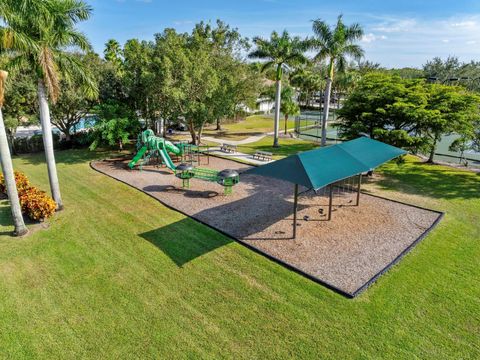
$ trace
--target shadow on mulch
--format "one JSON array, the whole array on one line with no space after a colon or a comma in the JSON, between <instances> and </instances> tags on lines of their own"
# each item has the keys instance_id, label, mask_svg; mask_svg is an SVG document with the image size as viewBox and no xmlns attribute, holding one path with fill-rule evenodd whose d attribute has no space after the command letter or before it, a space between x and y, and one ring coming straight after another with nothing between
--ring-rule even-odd
<instances>
[{"instance_id":1,"label":"shadow on mulch","mask_svg":"<svg viewBox=\"0 0 480 360\"><path fill-rule=\"evenodd\" d=\"M180 188L170 185L150 185L143 188L142 190L147 192L156 193L166 192L182 194L186 197L191 198L211 198L215 197L219 195L219 193L215 191L198 191L187 189Z\"/></svg>"}]
</instances>

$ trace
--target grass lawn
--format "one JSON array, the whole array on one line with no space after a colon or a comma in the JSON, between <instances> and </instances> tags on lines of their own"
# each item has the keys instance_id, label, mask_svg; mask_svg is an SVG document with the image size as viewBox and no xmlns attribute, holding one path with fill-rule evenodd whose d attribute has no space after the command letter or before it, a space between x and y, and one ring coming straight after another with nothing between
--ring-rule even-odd
<instances>
[{"instance_id":1,"label":"grass lawn","mask_svg":"<svg viewBox=\"0 0 480 360\"><path fill-rule=\"evenodd\" d=\"M253 115L248 117L244 120L237 123L226 124L222 125L222 130L218 131L214 130L214 126L204 131L204 135L232 140L240 140L256 134L266 133L274 131L274 121L273 116ZM295 125L294 117L287 121L287 125L288 129L293 129ZM280 121L280 130L284 131L284 119L282 115Z\"/></svg>"},{"instance_id":2,"label":"grass lawn","mask_svg":"<svg viewBox=\"0 0 480 360\"><path fill-rule=\"evenodd\" d=\"M301 152L314 149L318 147L318 144L313 142L296 139L288 138L279 138L279 143L280 147L276 148L273 147L273 136L268 136L256 142L242 145L238 145L238 151L249 154L254 154L256 150L260 150L274 153L273 154L273 158L276 159L282 158L289 155L294 153Z\"/></svg>"},{"instance_id":3,"label":"grass lawn","mask_svg":"<svg viewBox=\"0 0 480 360\"><path fill-rule=\"evenodd\" d=\"M389 196L446 211L446 216L439 226L404 259L357 299L349 300L260 256L214 231L164 207L149 197L90 169L88 162L92 155L84 151L57 152L58 170L66 209L50 220L50 228L22 239L13 238L7 235L12 229L8 207L3 200L0 213L0 358L160 358L330 358L463 359L480 357L479 339L480 327L480 245L480 175L442 167L417 164L412 157L403 166L389 164L382 168L383 179L366 187L386 189ZM27 173L34 185L47 189L47 172L41 155L16 158L15 167Z\"/></svg>"}]
</instances>

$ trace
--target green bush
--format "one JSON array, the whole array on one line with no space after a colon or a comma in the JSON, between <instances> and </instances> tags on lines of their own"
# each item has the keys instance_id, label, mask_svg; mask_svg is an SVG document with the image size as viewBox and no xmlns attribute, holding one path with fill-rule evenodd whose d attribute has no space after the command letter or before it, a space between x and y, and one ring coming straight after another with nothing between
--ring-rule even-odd
<instances>
[{"instance_id":1,"label":"green bush","mask_svg":"<svg viewBox=\"0 0 480 360\"><path fill-rule=\"evenodd\" d=\"M34 135L30 137L15 138L13 142L13 147L16 153L20 154L29 153L34 153L44 151L43 137L40 133L39 135ZM60 139L59 135L54 133L53 136L53 144L55 149L59 148Z\"/></svg>"}]
</instances>

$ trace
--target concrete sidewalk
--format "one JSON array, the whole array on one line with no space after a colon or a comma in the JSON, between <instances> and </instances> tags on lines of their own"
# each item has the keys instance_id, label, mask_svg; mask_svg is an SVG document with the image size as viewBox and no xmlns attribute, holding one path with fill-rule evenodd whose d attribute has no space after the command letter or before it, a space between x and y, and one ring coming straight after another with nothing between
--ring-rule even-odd
<instances>
[{"instance_id":1,"label":"concrete sidewalk","mask_svg":"<svg viewBox=\"0 0 480 360\"><path fill-rule=\"evenodd\" d=\"M253 155L240 152L230 153L222 151L221 151L219 147L213 147L209 149L209 154L214 155L233 160L238 160L254 165L263 165L274 161L275 160L269 161L264 161L258 160L253 158Z\"/></svg>"}]
</instances>

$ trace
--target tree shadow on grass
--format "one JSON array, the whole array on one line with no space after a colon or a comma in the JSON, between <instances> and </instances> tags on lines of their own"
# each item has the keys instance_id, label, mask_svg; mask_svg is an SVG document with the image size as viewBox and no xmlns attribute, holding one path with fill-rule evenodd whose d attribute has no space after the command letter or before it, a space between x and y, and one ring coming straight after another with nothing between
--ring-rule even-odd
<instances>
[{"instance_id":1,"label":"tree shadow on grass","mask_svg":"<svg viewBox=\"0 0 480 360\"><path fill-rule=\"evenodd\" d=\"M140 236L157 247L171 259L177 266L181 267L185 264L195 259L211 252L219 248L232 242L229 238L207 227L201 225L188 217L182 220L163 227L140 234Z\"/></svg>"},{"instance_id":2,"label":"tree shadow on grass","mask_svg":"<svg viewBox=\"0 0 480 360\"><path fill-rule=\"evenodd\" d=\"M434 165L426 164L420 161L412 161L405 164L397 165L390 163L380 171L387 177L375 181L381 188L389 190L395 190L410 194L427 196L432 198L441 199L467 199L480 198L480 173L476 173L450 168L440 165Z\"/></svg>"}]
</instances>

